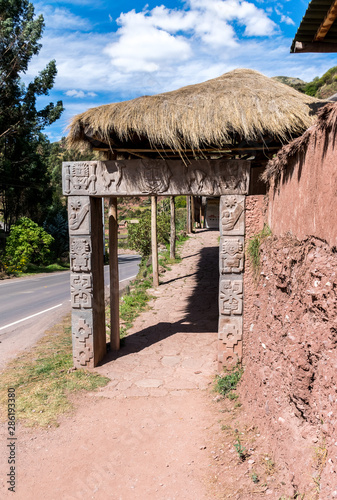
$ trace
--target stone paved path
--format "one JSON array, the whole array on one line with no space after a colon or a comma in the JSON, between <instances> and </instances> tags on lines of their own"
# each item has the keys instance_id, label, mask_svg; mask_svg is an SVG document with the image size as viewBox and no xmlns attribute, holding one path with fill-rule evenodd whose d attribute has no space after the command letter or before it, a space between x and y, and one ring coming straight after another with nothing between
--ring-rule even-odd
<instances>
[{"instance_id":1,"label":"stone paved path","mask_svg":"<svg viewBox=\"0 0 337 500\"><path fill-rule=\"evenodd\" d=\"M203 500L214 498L210 493L210 475L212 460L207 443L210 438L216 417L209 392L216 370L218 263L218 233L213 231L200 231L183 246L181 263L175 265L161 277L161 286L152 292L156 298L151 301L151 309L138 317L124 345L117 355L113 353L97 371L111 378L111 382L98 392L84 394L77 398L75 412L70 416L63 417L58 428L39 431L20 429L19 481L16 499L78 499Z\"/></svg>"}]
</instances>

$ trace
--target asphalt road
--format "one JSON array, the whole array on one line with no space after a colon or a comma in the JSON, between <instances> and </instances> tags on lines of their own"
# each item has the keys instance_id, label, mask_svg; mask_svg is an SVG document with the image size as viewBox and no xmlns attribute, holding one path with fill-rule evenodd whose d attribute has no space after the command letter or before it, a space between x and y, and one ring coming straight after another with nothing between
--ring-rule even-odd
<instances>
[{"instance_id":1,"label":"asphalt road","mask_svg":"<svg viewBox=\"0 0 337 500\"><path fill-rule=\"evenodd\" d=\"M70 285L69 280L70 272L61 272L48 275L39 276L37 275L31 278L10 280L0 283L0 337L7 333L19 324L24 327L24 322L41 315L46 314L55 309L60 308L70 301ZM120 282L133 278L137 274L140 261L140 257L136 255L124 255L119 257L119 276ZM105 286L109 286L109 268L105 265Z\"/></svg>"}]
</instances>

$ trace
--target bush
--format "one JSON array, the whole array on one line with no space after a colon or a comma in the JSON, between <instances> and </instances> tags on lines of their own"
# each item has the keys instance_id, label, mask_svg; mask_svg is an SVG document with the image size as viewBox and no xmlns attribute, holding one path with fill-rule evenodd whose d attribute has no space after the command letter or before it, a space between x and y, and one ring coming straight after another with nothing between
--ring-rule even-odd
<instances>
[{"instance_id":1,"label":"bush","mask_svg":"<svg viewBox=\"0 0 337 500\"><path fill-rule=\"evenodd\" d=\"M151 252L151 211L145 210L139 219L139 223L133 224L128 223L128 238L129 248L138 251L142 256L144 258L149 256ZM165 244L169 243L170 231L170 213L162 212L157 215L157 233L158 243Z\"/></svg>"},{"instance_id":2,"label":"bush","mask_svg":"<svg viewBox=\"0 0 337 500\"><path fill-rule=\"evenodd\" d=\"M30 219L26 217L22 217L16 224L12 226L10 234L6 242L5 256L6 270L10 272L22 272L28 263L39 265L48 265L50 262L50 248L55 239L45 231L45 230Z\"/></svg>"}]
</instances>

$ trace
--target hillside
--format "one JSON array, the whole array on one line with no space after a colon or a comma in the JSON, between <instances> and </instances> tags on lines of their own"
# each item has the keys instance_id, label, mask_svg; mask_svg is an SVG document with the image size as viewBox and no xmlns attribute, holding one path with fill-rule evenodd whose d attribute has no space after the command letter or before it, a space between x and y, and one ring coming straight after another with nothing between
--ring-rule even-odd
<instances>
[{"instance_id":1,"label":"hillside","mask_svg":"<svg viewBox=\"0 0 337 500\"><path fill-rule=\"evenodd\" d=\"M273 77L273 79L280 82L290 86L294 88L299 91L320 99L327 99L337 93L337 66L331 68L325 73L320 77L316 77L310 82L305 82L300 79L295 77L279 76Z\"/></svg>"}]
</instances>

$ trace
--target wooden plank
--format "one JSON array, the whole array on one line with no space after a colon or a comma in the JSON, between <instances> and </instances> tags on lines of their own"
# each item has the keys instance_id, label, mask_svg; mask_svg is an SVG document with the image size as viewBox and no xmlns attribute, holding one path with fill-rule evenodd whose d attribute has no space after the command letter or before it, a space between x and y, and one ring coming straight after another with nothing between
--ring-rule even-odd
<instances>
[{"instance_id":1,"label":"wooden plank","mask_svg":"<svg viewBox=\"0 0 337 500\"><path fill-rule=\"evenodd\" d=\"M119 282L118 259L118 233L117 210L117 197L109 197L109 259L110 281L110 346L112 351L120 350L120 339L119 316Z\"/></svg>"},{"instance_id":2,"label":"wooden plank","mask_svg":"<svg viewBox=\"0 0 337 500\"><path fill-rule=\"evenodd\" d=\"M153 286L158 288L159 284L158 256L157 233L157 196L151 196L151 241L152 255L153 277Z\"/></svg>"},{"instance_id":3,"label":"wooden plank","mask_svg":"<svg viewBox=\"0 0 337 500\"><path fill-rule=\"evenodd\" d=\"M293 51L295 53L336 53L337 51L337 43L315 42L296 42Z\"/></svg>"},{"instance_id":4,"label":"wooden plank","mask_svg":"<svg viewBox=\"0 0 337 500\"><path fill-rule=\"evenodd\" d=\"M176 256L175 250L176 246L176 236L175 215L175 197L171 195L170 200L170 258L175 260Z\"/></svg>"},{"instance_id":5,"label":"wooden plank","mask_svg":"<svg viewBox=\"0 0 337 500\"><path fill-rule=\"evenodd\" d=\"M320 41L324 40L324 39L337 17L337 0L334 0L330 8L320 26L318 29L314 38L315 41Z\"/></svg>"},{"instance_id":6,"label":"wooden plank","mask_svg":"<svg viewBox=\"0 0 337 500\"><path fill-rule=\"evenodd\" d=\"M187 234L191 234L192 230L191 221L191 198L190 196L186 196L187 214Z\"/></svg>"}]
</instances>

